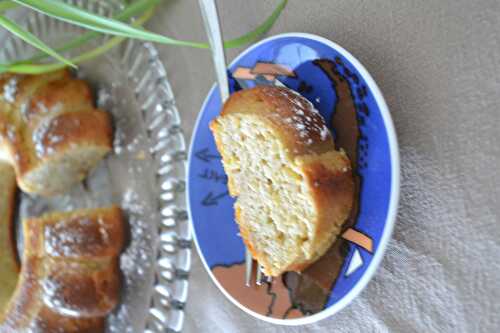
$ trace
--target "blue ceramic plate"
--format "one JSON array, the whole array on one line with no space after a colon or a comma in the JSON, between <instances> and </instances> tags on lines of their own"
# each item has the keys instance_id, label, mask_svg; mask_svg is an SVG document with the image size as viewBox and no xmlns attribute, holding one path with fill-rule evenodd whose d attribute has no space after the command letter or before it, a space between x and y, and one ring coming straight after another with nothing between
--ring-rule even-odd
<instances>
[{"instance_id":1,"label":"blue ceramic plate","mask_svg":"<svg viewBox=\"0 0 500 333\"><path fill-rule=\"evenodd\" d=\"M230 300L243 310L260 319L278 324L297 325L314 322L331 315L343 308L366 286L380 262L392 231L396 215L399 192L399 160L396 136L387 106L375 82L363 66L348 52L333 42L317 36L299 33L291 33L271 37L252 46L235 59L229 67L231 92L261 84L284 85L298 92L311 101L324 117L335 138L336 146L345 150L352 161L357 192L355 205L342 233L325 256L301 274L290 272L263 284L246 287L244 281L244 246L234 219L233 198L228 196L227 180L208 124L221 111L221 103L216 85L211 89L201 109L194 134L189 155L188 190L189 212L197 247L204 264L215 283Z\"/></svg>"}]
</instances>

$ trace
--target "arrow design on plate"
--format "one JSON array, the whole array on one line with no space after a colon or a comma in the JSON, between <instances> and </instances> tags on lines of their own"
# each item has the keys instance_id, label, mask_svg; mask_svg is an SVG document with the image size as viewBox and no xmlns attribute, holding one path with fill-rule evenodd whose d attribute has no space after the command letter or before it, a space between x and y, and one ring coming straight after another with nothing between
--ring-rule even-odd
<instances>
[{"instance_id":1,"label":"arrow design on plate","mask_svg":"<svg viewBox=\"0 0 500 333\"><path fill-rule=\"evenodd\" d=\"M201 160L208 163L209 162L213 159L220 159L222 158L218 155L216 155L210 154L210 153L208 148L203 148L205 149L200 150L197 152L195 154L196 157Z\"/></svg>"},{"instance_id":2,"label":"arrow design on plate","mask_svg":"<svg viewBox=\"0 0 500 333\"><path fill-rule=\"evenodd\" d=\"M218 200L228 195L228 193L227 191L220 194L216 195L213 194L213 192L209 192L201 202L203 206L209 206L218 205Z\"/></svg>"},{"instance_id":3,"label":"arrow design on plate","mask_svg":"<svg viewBox=\"0 0 500 333\"><path fill-rule=\"evenodd\" d=\"M363 260L360 253L358 249L355 248L347 269L345 276L347 277L349 276L359 269L363 264Z\"/></svg>"}]
</instances>

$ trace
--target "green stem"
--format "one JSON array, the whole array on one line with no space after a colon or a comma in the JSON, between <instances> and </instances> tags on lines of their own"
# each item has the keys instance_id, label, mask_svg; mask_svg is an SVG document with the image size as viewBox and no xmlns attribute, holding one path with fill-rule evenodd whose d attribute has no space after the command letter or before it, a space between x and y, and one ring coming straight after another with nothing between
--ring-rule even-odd
<instances>
[{"instance_id":1,"label":"green stem","mask_svg":"<svg viewBox=\"0 0 500 333\"><path fill-rule=\"evenodd\" d=\"M82 9L76 6L57 0L12 0L19 4L30 8L51 17L94 31L111 35L125 37L164 44L173 44L183 46L188 46L196 48L203 48L204 44L195 42L178 40L165 36L144 30L114 19L100 16Z\"/></svg>"},{"instance_id":2,"label":"green stem","mask_svg":"<svg viewBox=\"0 0 500 333\"><path fill-rule=\"evenodd\" d=\"M0 65L0 72L8 72L20 74L41 74L61 69L65 67L63 64L48 64L44 65L30 64L13 64L8 66L4 66ZM72 63L78 64L89 60L99 56L107 52L118 45L126 39L125 37L113 37L104 44L92 50L71 59ZM150 19L154 12L154 6L148 10L131 25L136 26L140 26Z\"/></svg>"},{"instance_id":3,"label":"green stem","mask_svg":"<svg viewBox=\"0 0 500 333\"><path fill-rule=\"evenodd\" d=\"M276 8L271 15L267 18L265 22L259 26L254 30L238 38L234 39L224 42L224 46L227 48L231 48L240 47L240 46L255 42L261 36L271 29L274 24L287 4L288 0L283 0Z\"/></svg>"},{"instance_id":4,"label":"green stem","mask_svg":"<svg viewBox=\"0 0 500 333\"><path fill-rule=\"evenodd\" d=\"M121 12L113 17L118 20L125 21L130 19L140 13L155 6L161 2L161 0L138 0L128 6ZM97 32L89 31L69 42L60 47L56 48L55 50L61 53L81 46L90 41L101 35ZM30 62L37 62L48 57L46 53L39 52L32 57L25 60L19 62L19 63Z\"/></svg>"},{"instance_id":5,"label":"green stem","mask_svg":"<svg viewBox=\"0 0 500 333\"><path fill-rule=\"evenodd\" d=\"M76 67L75 65L52 49L46 44L30 32L25 30L15 22L8 19L7 17L0 15L0 26L7 30L27 43L31 44L32 46L41 50L65 64L71 66Z\"/></svg>"},{"instance_id":6,"label":"green stem","mask_svg":"<svg viewBox=\"0 0 500 333\"><path fill-rule=\"evenodd\" d=\"M0 13L1 13L8 10L13 9L19 6L20 5L16 4L9 0L2 0L4 1L0 1Z\"/></svg>"},{"instance_id":7,"label":"green stem","mask_svg":"<svg viewBox=\"0 0 500 333\"><path fill-rule=\"evenodd\" d=\"M233 48L242 46L256 41L273 26L276 21L287 4L288 0L282 0L270 16L260 25L254 30L242 36L224 42L225 48ZM33 64L32 62L40 60L44 58L41 54L37 54L33 58L20 62L16 62L8 64L0 64L0 73L5 72L10 72L24 74L40 74L60 69L65 66L61 64ZM139 27L150 18L155 7L162 0L138 0L128 7L123 11L115 16L115 19L127 20L139 12L149 8L149 10L131 25L135 27ZM77 64L86 61L103 54L117 45L122 42L125 37L120 36L111 38L107 43L97 48L70 60ZM91 31L85 34L56 50L66 51L82 45L90 40L99 36L99 33ZM207 49L209 45L205 43L198 43L178 41L172 39L175 44ZM0 4L4 2L0 1Z\"/></svg>"}]
</instances>

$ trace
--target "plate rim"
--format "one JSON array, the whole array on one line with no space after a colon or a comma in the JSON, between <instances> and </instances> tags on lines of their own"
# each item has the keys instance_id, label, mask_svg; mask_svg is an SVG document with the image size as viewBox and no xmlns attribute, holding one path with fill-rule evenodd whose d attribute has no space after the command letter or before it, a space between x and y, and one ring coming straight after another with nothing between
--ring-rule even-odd
<instances>
[{"instance_id":1,"label":"plate rim","mask_svg":"<svg viewBox=\"0 0 500 333\"><path fill-rule=\"evenodd\" d=\"M269 323L287 326L299 326L314 323L334 315L349 304L362 292L373 277L383 258L393 231L398 209L400 193L400 161L398 141L392 118L389 109L380 89L373 78L363 65L348 51L333 41L315 34L299 32L288 32L274 35L266 38L250 46L236 56L227 67L232 67L246 55L261 45L279 39L293 37L309 39L322 43L338 52L350 62L358 71L370 89L379 108L387 132L391 164L391 187L389 205L384 230L377 249L365 272L351 290L335 304L313 315L292 319L281 319L268 317L246 308L224 289L214 275L207 263L200 248L192 219L190 196L190 172L194 138L198 130L203 113L210 98L217 86L217 82L213 84L200 108L192 134L189 148L187 164L186 197L190 227L197 251L205 269L219 290L235 305L241 310L254 317Z\"/></svg>"}]
</instances>

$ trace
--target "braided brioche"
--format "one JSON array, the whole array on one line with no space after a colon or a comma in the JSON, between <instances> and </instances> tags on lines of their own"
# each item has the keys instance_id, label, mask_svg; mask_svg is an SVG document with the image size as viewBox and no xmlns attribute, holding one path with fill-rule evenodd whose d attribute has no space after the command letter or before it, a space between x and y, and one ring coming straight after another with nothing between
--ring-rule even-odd
<instances>
[{"instance_id":1,"label":"braided brioche","mask_svg":"<svg viewBox=\"0 0 500 333\"><path fill-rule=\"evenodd\" d=\"M110 116L105 112L95 108L90 88L86 82L73 78L67 69L47 74L34 76L24 76L9 74L0 74L0 159L4 159L14 166L19 187L25 192L42 195L52 195L62 193L84 178L88 172L110 151L112 142L112 129Z\"/></svg>"},{"instance_id":2,"label":"braided brioche","mask_svg":"<svg viewBox=\"0 0 500 333\"><path fill-rule=\"evenodd\" d=\"M266 86L261 86L235 93L226 103L221 114L210 125L228 177L228 186L230 194L238 197L235 206L235 214L242 238L255 259L262 265L265 274L275 277L288 270L301 271L325 253L341 230L342 225L350 211L353 198L353 183L350 162L344 152L335 150L333 139L322 118L309 101L289 89Z\"/></svg>"},{"instance_id":3,"label":"braided brioche","mask_svg":"<svg viewBox=\"0 0 500 333\"><path fill-rule=\"evenodd\" d=\"M13 220L13 215L15 203L16 185L14 171L10 165L0 162L0 287L0 322L2 318L2 313L12 294L17 282L19 271L19 264L17 258L14 239Z\"/></svg>"},{"instance_id":4,"label":"braided brioche","mask_svg":"<svg viewBox=\"0 0 500 333\"><path fill-rule=\"evenodd\" d=\"M104 331L105 316L117 305L120 285L119 257L124 241L124 229L121 210L117 207L50 214L23 222L24 247L22 267L20 273L13 236L13 214L15 203L16 183L25 192L46 196L62 193L84 178L87 174L111 149L112 133L111 120L108 114L94 107L92 94L87 83L72 77L67 70L36 76L0 75L0 285L0 333L23 332L64 333L95 333Z\"/></svg>"},{"instance_id":5,"label":"braided brioche","mask_svg":"<svg viewBox=\"0 0 500 333\"><path fill-rule=\"evenodd\" d=\"M0 326L0 332L14 332L75 333L90 332L95 333L104 331L104 317L117 305L120 285L118 259L124 243L124 229L121 210L115 206L108 208L49 214L39 218L24 221L23 228L25 239L22 268L17 286L7 306L3 320Z\"/></svg>"}]
</instances>

